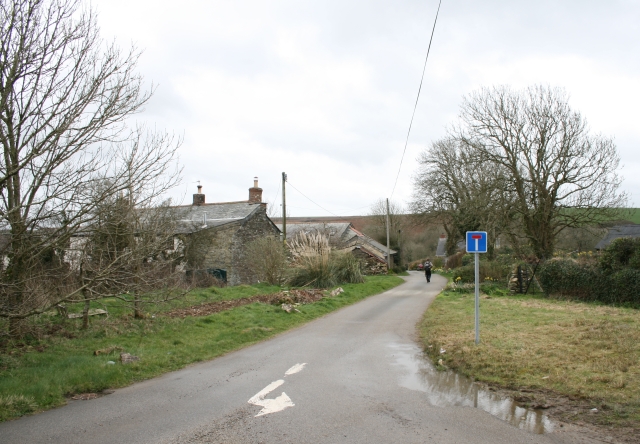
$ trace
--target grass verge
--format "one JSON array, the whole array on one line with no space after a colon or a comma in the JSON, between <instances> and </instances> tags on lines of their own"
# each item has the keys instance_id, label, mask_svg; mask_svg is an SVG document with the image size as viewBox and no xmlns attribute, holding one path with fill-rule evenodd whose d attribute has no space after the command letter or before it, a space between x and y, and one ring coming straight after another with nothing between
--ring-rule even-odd
<instances>
[{"instance_id":1,"label":"grass verge","mask_svg":"<svg viewBox=\"0 0 640 444\"><path fill-rule=\"evenodd\" d=\"M511 295L498 291L489 296L482 294L480 305L480 345L474 344L474 295L471 287L468 292L447 290L439 295L426 313L420 325L420 332L426 351L434 361L443 359L444 365L476 380L511 390L529 392L537 404L547 404L552 406L563 398L564 407L555 412L561 419L583 421L600 425L640 429L640 310L547 299L540 296ZM439 353L441 348L447 351L443 354Z\"/></svg>"},{"instance_id":2,"label":"grass verge","mask_svg":"<svg viewBox=\"0 0 640 444\"><path fill-rule=\"evenodd\" d=\"M207 360L260 341L373 295L385 291L402 283L402 279L394 276L373 276L367 277L364 284L343 284L344 293L334 297L327 297L315 303L299 306L300 313L287 313L277 306L258 303L243 306L207 316L181 319L162 316L161 310L145 319L136 320L124 312L117 315L117 307L111 307L109 319L92 320L90 329L83 331L78 329L80 320L68 320L64 331L67 337L57 334L17 344L6 344L0 352L0 421L64 404L67 398L76 394L100 392L105 389L121 387L171 371L179 369L191 363ZM203 290L191 294L187 300L165 306L164 310L189 303L218 301L278 292L281 288L259 285ZM117 360L121 350L141 359L125 366ZM104 354L94 355L95 350L104 350Z\"/></svg>"}]
</instances>

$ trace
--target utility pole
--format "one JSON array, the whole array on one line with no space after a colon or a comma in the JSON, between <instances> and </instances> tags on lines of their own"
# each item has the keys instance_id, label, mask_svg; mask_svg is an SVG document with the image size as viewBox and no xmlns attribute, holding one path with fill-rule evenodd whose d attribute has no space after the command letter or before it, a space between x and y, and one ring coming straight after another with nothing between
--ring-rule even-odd
<instances>
[{"instance_id":1,"label":"utility pole","mask_svg":"<svg viewBox=\"0 0 640 444\"><path fill-rule=\"evenodd\" d=\"M389 222L389 201L387 197L386 202L386 224L387 246L387 263L388 271L389 271L391 267L390 254L390 240L389 229L390 231Z\"/></svg>"},{"instance_id":2,"label":"utility pole","mask_svg":"<svg viewBox=\"0 0 640 444\"><path fill-rule=\"evenodd\" d=\"M284 171L282 174L282 199L283 221L283 245L286 246L286 199L285 184L287 179L287 175Z\"/></svg>"}]
</instances>

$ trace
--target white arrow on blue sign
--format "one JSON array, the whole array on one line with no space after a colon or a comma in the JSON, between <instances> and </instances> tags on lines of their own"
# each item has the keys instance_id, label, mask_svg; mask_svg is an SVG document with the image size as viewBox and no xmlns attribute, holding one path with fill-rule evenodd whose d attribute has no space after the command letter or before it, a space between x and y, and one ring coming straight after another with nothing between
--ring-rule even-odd
<instances>
[{"instance_id":1,"label":"white arrow on blue sign","mask_svg":"<svg viewBox=\"0 0 640 444\"><path fill-rule=\"evenodd\" d=\"M470 231L466 233L466 251L469 253L487 253L487 233L480 231Z\"/></svg>"}]
</instances>

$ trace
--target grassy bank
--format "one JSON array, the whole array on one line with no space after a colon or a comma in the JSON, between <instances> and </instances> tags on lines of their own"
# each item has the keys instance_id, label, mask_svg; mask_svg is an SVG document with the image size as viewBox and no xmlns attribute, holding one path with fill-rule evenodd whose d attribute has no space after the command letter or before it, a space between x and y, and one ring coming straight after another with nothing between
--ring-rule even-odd
<instances>
[{"instance_id":1,"label":"grassy bank","mask_svg":"<svg viewBox=\"0 0 640 444\"><path fill-rule=\"evenodd\" d=\"M483 382L509 389L530 391L530 397L537 404L557 405L559 397L564 397L567 404L564 410L556 413L569 420L583 420L597 424L640 427L640 311L635 310L547 299L540 296L506 295L506 291L496 291L491 296L481 295L480 331L481 344L474 344L474 294L471 288L468 292L446 291L439 295L426 313L420 325L421 336L427 352L436 363L441 358L445 366ZM447 351L440 355L441 348Z\"/></svg>"},{"instance_id":2,"label":"grassy bank","mask_svg":"<svg viewBox=\"0 0 640 444\"><path fill-rule=\"evenodd\" d=\"M190 294L188 298L157 310L146 319L136 320L116 305L109 307L110 316L106 319L93 319L87 332L79 329L80 320L68 320L63 328L58 325L56 334L42 336L25 342L8 344L0 351L0 420L5 420L28 413L54 407L65 403L67 398L75 394L96 393L106 389L120 387L178 369L195 362L204 361L268 338L374 294L382 292L403 282L400 278L392 276L366 277L366 283L341 285L345 292L335 297L326 297L314 303L299 306L300 313L287 313L278 306L256 303L201 317L173 318L163 315L163 311L190 304L229 300L276 292L281 289L262 285L203 290ZM139 361L124 365L117 360L121 351L140 357ZM93 353L98 350L106 352L97 356Z\"/></svg>"}]
</instances>

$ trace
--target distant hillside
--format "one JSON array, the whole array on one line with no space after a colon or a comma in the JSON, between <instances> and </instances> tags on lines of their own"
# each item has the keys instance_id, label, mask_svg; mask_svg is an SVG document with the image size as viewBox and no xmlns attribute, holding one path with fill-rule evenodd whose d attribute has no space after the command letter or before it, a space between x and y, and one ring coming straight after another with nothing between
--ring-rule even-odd
<instances>
[{"instance_id":1,"label":"distant hillside","mask_svg":"<svg viewBox=\"0 0 640 444\"><path fill-rule=\"evenodd\" d=\"M636 224L640 224L640 208L632 208L627 210L629 211L629 217L624 217L624 219L628 220Z\"/></svg>"},{"instance_id":2,"label":"distant hillside","mask_svg":"<svg viewBox=\"0 0 640 444\"><path fill-rule=\"evenodd\" d=\"M287 217L287 223L328 223L351 222L355 229L362 232L366 226L371 224L373 216L354 216L334 217L331 216L327 217ZM277 224L282 224L282 217L271 217L272 221Z\"/></svg>"}]
</instances>

